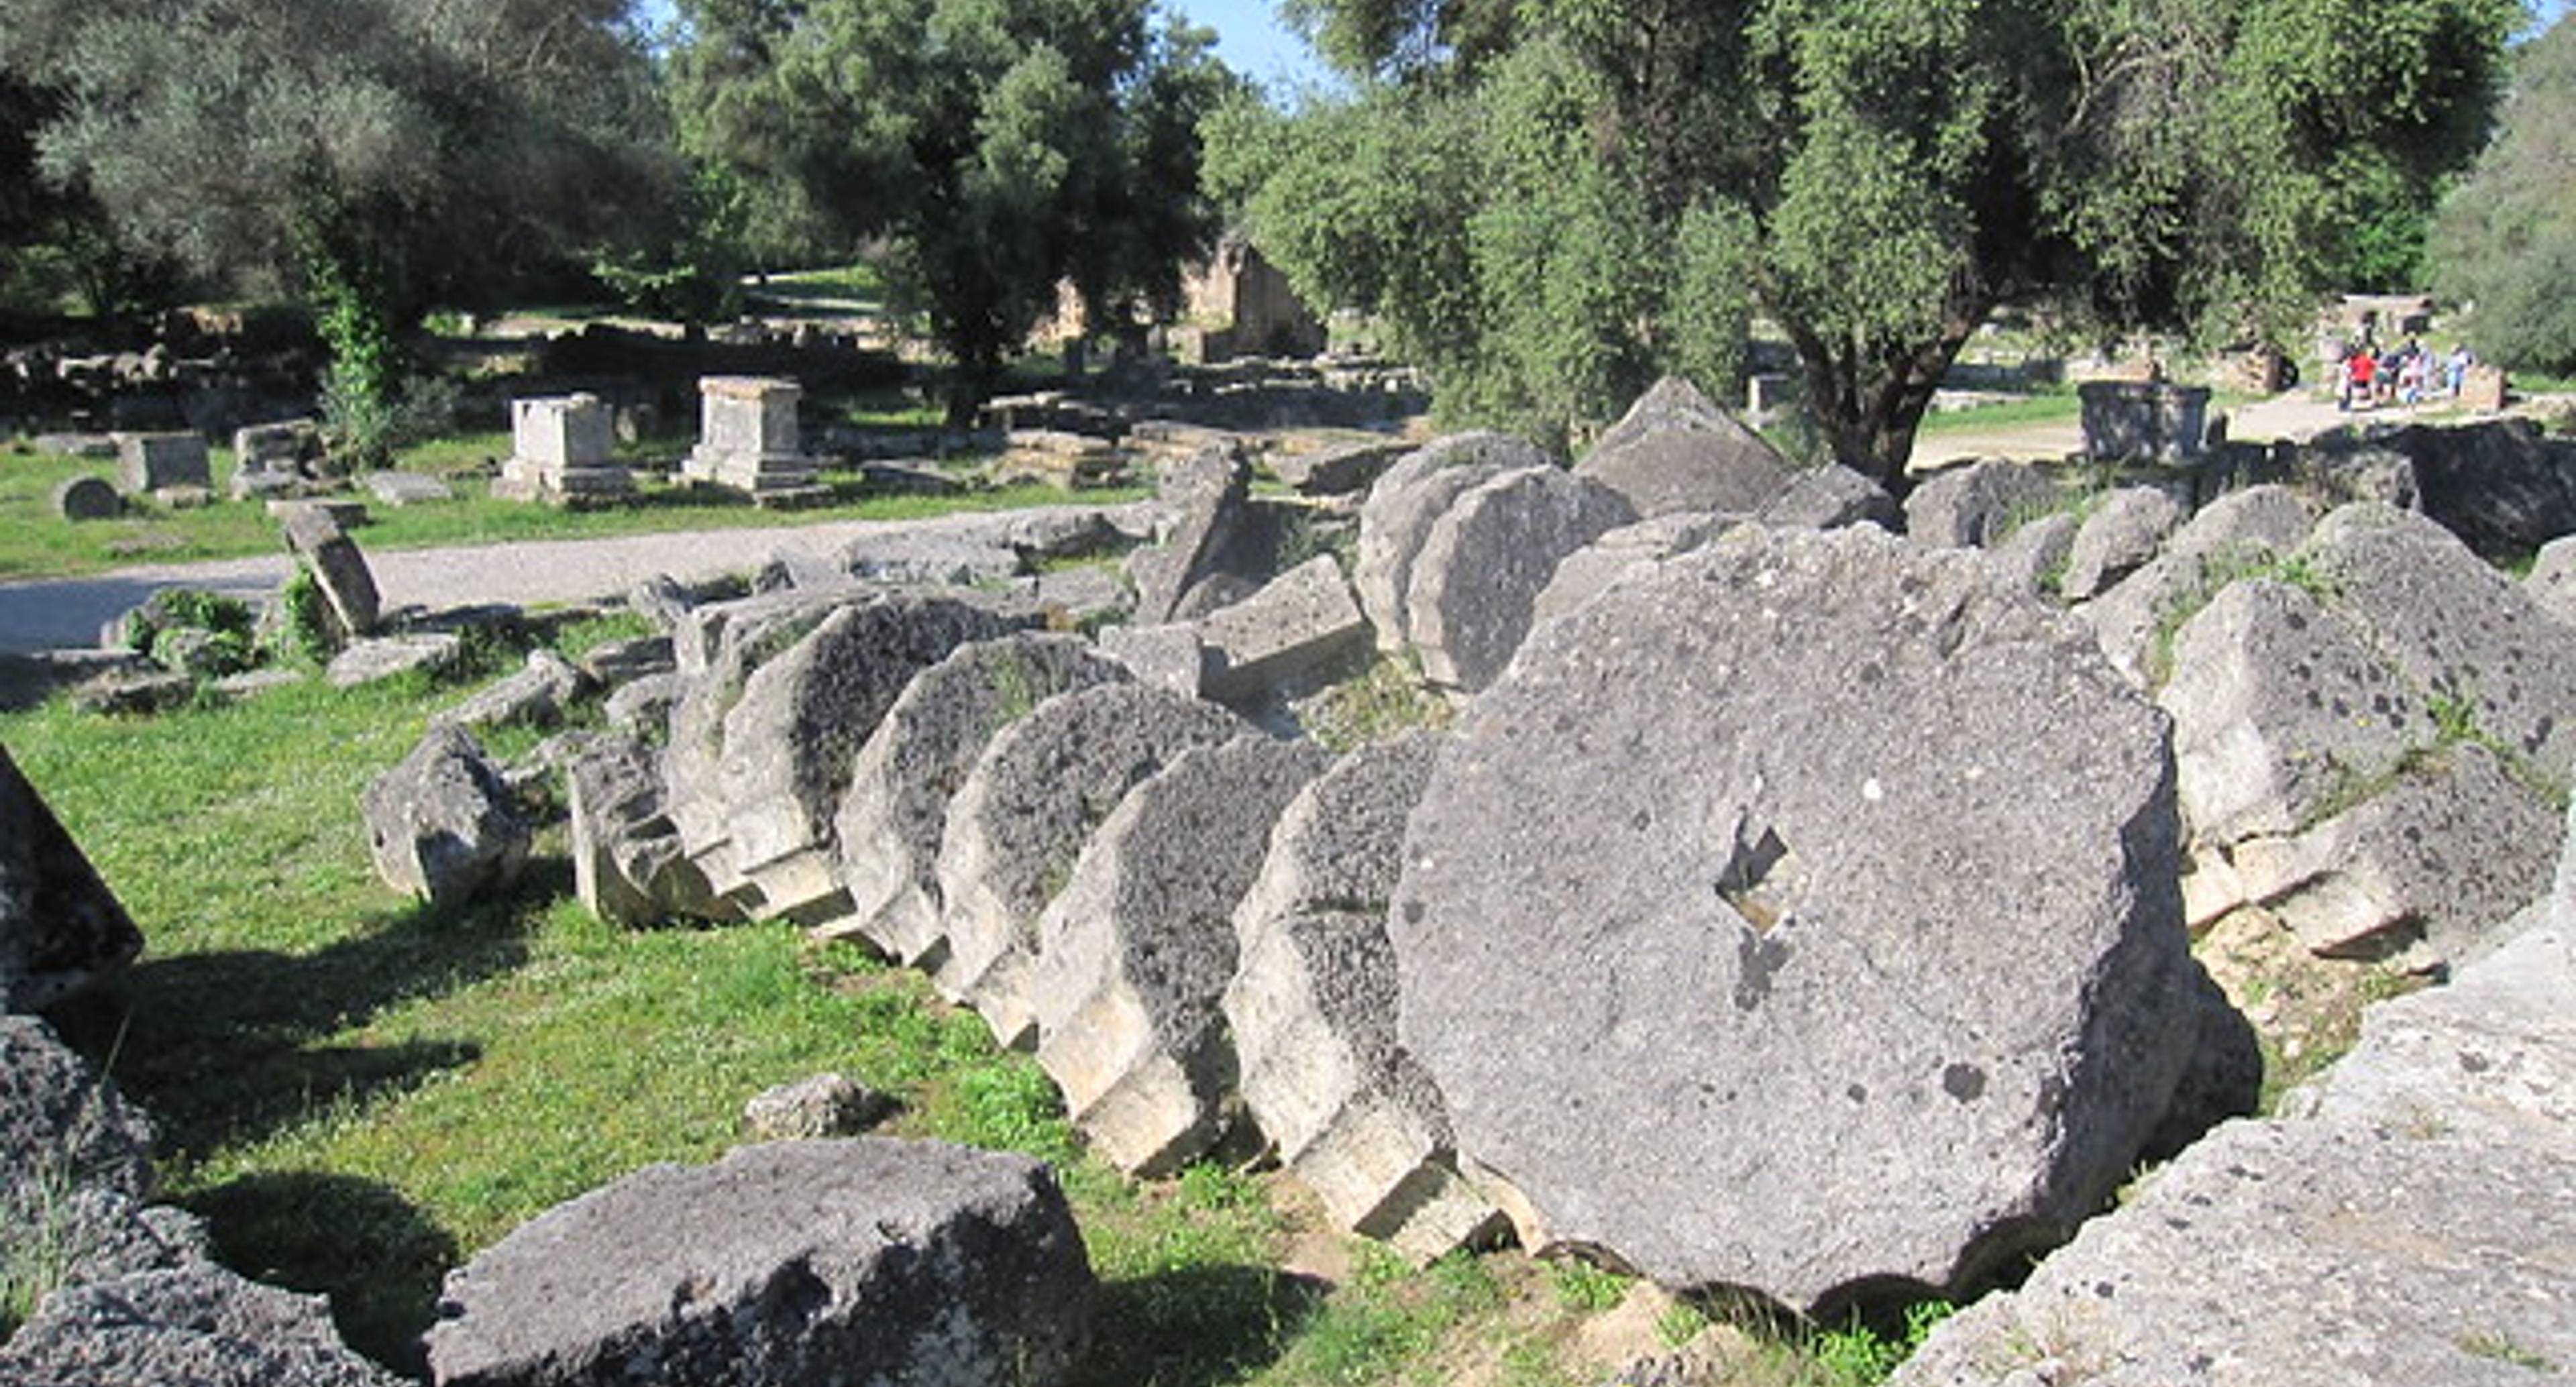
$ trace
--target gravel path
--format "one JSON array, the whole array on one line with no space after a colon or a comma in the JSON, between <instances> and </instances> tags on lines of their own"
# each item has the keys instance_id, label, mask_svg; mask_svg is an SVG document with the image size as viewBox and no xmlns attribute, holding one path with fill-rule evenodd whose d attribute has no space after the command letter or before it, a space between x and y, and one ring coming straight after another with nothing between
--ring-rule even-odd
<instances>
[{"instance_id":1,"label":"gravel path","mask_svg":"<svg viewBox=\"0 0 2576 1387\"><path fill-rule=\"evenodd\" d=\"M688 581L753 570L777 554L827 557L862 536L895 530L966 533L1009 524L1030 512L985 512L914 521L849 521L468 547L383 551L366 555L387 609L415 605L435 609L489 603L532 605L585 601L619 594L659 572ZM0 583L0 655L96 646L101 627L164 586L196 587L256 600L274 593L288 577L292 561L283 551L273 556L128 568L86 578Z\"/></svg>"}]
</instances>

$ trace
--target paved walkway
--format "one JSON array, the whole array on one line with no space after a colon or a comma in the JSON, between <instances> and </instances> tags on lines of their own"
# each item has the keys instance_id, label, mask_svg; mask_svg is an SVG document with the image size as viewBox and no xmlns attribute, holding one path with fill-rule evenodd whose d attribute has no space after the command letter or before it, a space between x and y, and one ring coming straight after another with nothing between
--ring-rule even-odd
<instances>
[{"instance_id":1,"label":"paved walkway","mask_svg":"<svg viewBox=\"0 0 2576 1387\"><path fill-rule=\"evenodd\" d=\"M898 529L921 531L968 530L1010 522L1014 513L986 512L915 521L848 521L555 541L527 541L491 546L369 552L367 558L385 605L441 608L491 603L522 605L577 602L620 594L659 572L689 582L756 569L776 554L828 557L861 536ZM259 600L277 591L289 576L291 560L283 551L273 556L128 568L84 578L0 583L0 655L96 646L101 627L163 587L188 586Z\"/></svg>"}]
</instances>

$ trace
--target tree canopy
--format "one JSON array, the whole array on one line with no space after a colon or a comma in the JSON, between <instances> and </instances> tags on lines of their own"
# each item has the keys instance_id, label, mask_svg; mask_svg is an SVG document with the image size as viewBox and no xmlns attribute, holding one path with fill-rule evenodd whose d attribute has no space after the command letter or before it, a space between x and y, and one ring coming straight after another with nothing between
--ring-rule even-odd
<instances>
[{"instance_id":1,"label":"tree canopy","mask_svg":"<svg viewBox=\"0 0 2576 1387\"><path fill-rule=\"evenodd\" d=\"M474 304L517 287L513 274L618 236L669 192L678 167L656 129L646 56L624 27L625 0L0 0L0 72L42 97L49 113L33 142L48 184L93 198L119 242L134 252L164 255L218 281L265 275L313 299L344 391L379 404L394 385L393 328L428 302Z\"/></svg>"},{"instance_id":2,"label":"tree canopy","mask_svg":"<svg viewBox=\"0 0 2576 1387\"><path fill-rule=\"evenodd\" d=\"M846 250L875 241L891 250L894 287L922 309L959 368L958 406L980 397L1036 323L1057 306L1057 284L1070 277L1099 327L1114 327L1130 300L1167 306L1178 299L1180 261L1212 242L1218 223L1198 189L1197 121L1236 85L1210 53L1213 35L1175 23L1156 26L1147 0L682 0L683 34L672 63L677 101L689 149L791 197Z\"/></svg>"},{"instance_id":3,"label":"tree canopy","mask_svg":"<svg viewBox=\"0 0 2576 1387\"><path fill-rule=\"evenodd\" d=\"M2190 325L2224 338L2285 326L2341 271L2393 187L2422 196L2482 145L2515 0L1520 0L1299 0L1298 12L1359 85L1358 95L1283 118L1240 107L1212 126L1211 164L1265 246L1310 295L1377 310L1432 368L1444 403L1556 433L1599 422L1654 370L1723 366L1717 320L1739 301L1785 331L1803 366L1809 408L1836 457L1898 487L1915 428L1955 355L1999 305L2052 298L2115 323Z\"/></svg>"},{"instance_id":4,"label":"tree canopy","mask_svg":"<svg viewBox=\"0 0 2576 1387\"><path fill-rule=\"evenodd\" d=\"M2576 259L2576 19L2563 18L2518 53L2513 90L2504 111L2502 132L2467 179L2447 198L2433 238L2434 283L2446 298L2474 303L2480 351L2512 367L2562 374L2576 373Z\"/></svg>"}]
</instances>

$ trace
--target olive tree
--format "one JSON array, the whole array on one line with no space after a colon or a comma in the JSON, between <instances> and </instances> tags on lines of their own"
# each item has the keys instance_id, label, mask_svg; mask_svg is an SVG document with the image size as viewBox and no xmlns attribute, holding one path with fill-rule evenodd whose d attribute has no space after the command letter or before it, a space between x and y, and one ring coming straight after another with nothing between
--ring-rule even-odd
<instances>
[{"instance_id":1,"label":"olive tree","mask_svg":"<svg viewBox=\"0 0 2576 1387\"><path fill-rule=\"evenodd\" d=\"M2514 0L1470 0L1299 0L1299 12L1359 91L1274 122L1237 115L1214 125L1212 158L1246 206L1255 236L1307 290L1388 315L1429 359L1441 392L1501 397L1547 416L1579 400L1573 426L1618 408L1598 351L1565 360L1529 349L1529 333L1616 342L1635 360L1668 365L1733 283L1794 346L1818 429L1837 458L1899 489L1916 427L1956 354L2000 305L2068 302L2109 322L2191 326L2222 336L2282 330L2344 266L2394 188L2423 195L2483 143ZM1521 224L1520 242L1578 258L1605 241L1646 247L1645 280L1567 299L1557 275L1528 280L1526 257L1478 251L1496 216ZM1430 194L1376 185L1459 159L1462 131L1479 132L1450 217L1349 224L1344 213ZM1563 173L1534 183L1494 171L1544 148ZM1551 72L1564 101L1526 101L1532 62ZM1439 263L1427 279L1395 270Z\"/></svg>"},{"instance_id":2,"label":"olive tree","mask_svg":"<svg viewBox=\"0 0 2576 1387\"><path fill-rule=\"evenodd\" d=\"M2433 238L2434 283L2446 298L2474 303L2480 351L2516 368L2563 374L2576 373L2576 300L2567 290L2576 280L2576 20L2563 18L2518 53L2514 85L2503 115L2503 130L2467 179L2446 198Z\"/></svg>"},{"instance_id":3,"label":"olive tree","mask_svg":"<svg viewBox=\"0 0 2576 1387\"><path fill-rule=\"evenodd\" d=\"M399 330L429 302L472 303L519 272L612 238L671 189L676 163L654 130L647 58L625 26L621 0L0 0L0 70L54 93L57 106L34 136L39 165L52 185L86 189L123 243L234 282L266 278L308 296L333 359L332 398L357 413L385 408L400 381Z\"/></svg>"},{"instance_id":4,"label":"olive tree","mask_svg":"<svg viewBox=\"0 0 2576 1387\"><path fill-rule=\"evenodd\" d=\"M690 152L784 191L847 252L868 244L889 248L894 290L921 308L958 369L951 410L963 413L981 398L1071 277L1103 330L1135 299L1166 305L1177 297L1181 262L1210 245L1218 226L1198 187L1198 118L1234 87L1202 31L1155 22L1146 0L682 0L682 34L672 62L677 100Z\"/></svg>"}]
</instances>

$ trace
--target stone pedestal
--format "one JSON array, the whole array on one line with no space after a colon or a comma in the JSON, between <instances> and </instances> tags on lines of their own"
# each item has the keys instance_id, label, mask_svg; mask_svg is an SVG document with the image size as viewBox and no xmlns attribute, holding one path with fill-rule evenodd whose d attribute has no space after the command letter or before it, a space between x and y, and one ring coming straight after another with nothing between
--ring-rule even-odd
<instances>
[{"instance_id":1,"label":"stone pedestal","mask_svg":"<svg viewBox=\"0 0 2576 1387\"><path fill-rule=\"evenodd\" d=\"M612 413L598 397L585 393L568 396L523 399L512 401L513 453L494 489L496 495L518 499L573 500L629 495L635 487L629 469L613 460L614 436Z\"/></svg>"},{"instance_id":2,"label":"stone pedestal","mask_svg":"<svg viewBox=\"0 0 2576 1387\"><path fill-rule=\"evenodd\" d=\"M121 433L116 435L119 460L119 489L128 496L143 495L174 487L210 487L211 478L208 448L203 438L192 432L165 433Z\"/></svg>"},{"instance_id":3,"label":"stone pedestal","mask_svg":"<svg viewBox=\"0 0 2576 1387\"><path fill-rule=\"evenodd\" d=\"M2460 398L2461 403L2471 409L2490 412L2503 410L2508 400L2508 380L2502 368L2484 363L2471 367L2466 376Z\"/></svg>"},{"instance_id":4,"label":"stone pedestal","mask_svg":"<svg viewBox=\"0 0 2576 1387\"><path fill-rule=\"evenodd\" d=\"M2094 461L2181 464L2196 461L2206 450L2211 390L2158 382L2105 380L2085 382L2078 387L2086 455Z\"/></svg>"},{"instance_id":5,"label":"stone pedestal","mask_svg":"<svg viewBox=\"0 0 2576 1387\"><path fill-rule=\"evenodd\" d=\"M802 387L794 380L756 377L707 377L700 380L702 415L701 439L683 464L687 477L746 492L766 504L790 501L816 492L816 465L801 451L796 413Z\"/></svg>"}]
</instances>

